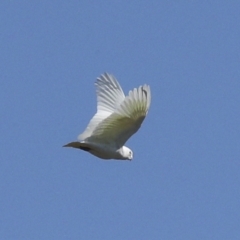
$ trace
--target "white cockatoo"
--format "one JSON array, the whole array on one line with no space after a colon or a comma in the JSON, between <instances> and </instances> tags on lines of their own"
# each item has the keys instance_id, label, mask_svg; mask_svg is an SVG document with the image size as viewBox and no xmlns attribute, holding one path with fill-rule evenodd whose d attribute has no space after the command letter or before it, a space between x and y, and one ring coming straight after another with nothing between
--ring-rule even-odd
<instances>
[{"instance_id":1,"label":"white cockatoo","mask_svg":"<svg viewBox=\"0 0 240 240\"><path fill-rule=\"evenodd\" d=\"M120 85L114 76L105 72L95 81L97 97L97 112L90 121L85 131L78 136L78 141L69 143L63 146L66 147L71 147L80 149L87 151L96 156L103 159L108 159L131 160L133 157L133 151L124 145L129 138L135 133L137 132L146 116L150 107L151 97L150 87L147 84L134 89L129 92L128 96L125 96Z\"/></svg>"}]
</instances>

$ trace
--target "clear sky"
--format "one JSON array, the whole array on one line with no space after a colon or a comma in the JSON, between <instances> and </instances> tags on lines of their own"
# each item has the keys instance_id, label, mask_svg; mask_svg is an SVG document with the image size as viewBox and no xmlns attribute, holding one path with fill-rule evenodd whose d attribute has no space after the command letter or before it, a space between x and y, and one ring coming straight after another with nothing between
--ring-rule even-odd
<instances>
[{"instance_id":1,"label":"clear sky","mask_svg":"<svg viewBox=\"0 0 240 240\"><path fill-rule=\"evenodd\" d=\"M0 160L0 239L102 239L106 240L137 239L183 239L240 239L240 9L240 1L88 1L46 1L13 1L0 2L0 113L1 144ZM113 74L119 81L125 93L142 84L150 84L152 92L152 102L149 113L141 128L126 144L134 153L133 161L103 161L81 150L61 148L64 144L76 140L96 111L95 78L105 71Z\"/></svg>"}]
</instances>

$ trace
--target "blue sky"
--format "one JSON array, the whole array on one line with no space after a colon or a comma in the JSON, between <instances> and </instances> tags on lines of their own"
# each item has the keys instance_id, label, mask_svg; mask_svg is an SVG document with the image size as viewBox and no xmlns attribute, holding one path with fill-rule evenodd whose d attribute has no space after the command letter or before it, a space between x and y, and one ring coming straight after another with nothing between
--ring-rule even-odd
<instances>
[{"instance_id":1,"label":"blue sky","mask_svg":"<svg viewBox=\"0 0 240 240\"><path fill-rule=\"evenodd\" d=\"M240 1L38 1L1 1L0 6L0 76L1 80L0 95L1 162L0 173L0 239L182 239L240 239L240 113L239 109L240 97ZM95 78L105 71L115 74L126 94L133 88L145 83L151 85L152 101L149 113L140 130L125 144L134 151L134 161L103 161L81 150L61 148L64 144L77 139L77 135L83 131L96 110L96 100L94 84Z\"/></svg>"}]
</instances>

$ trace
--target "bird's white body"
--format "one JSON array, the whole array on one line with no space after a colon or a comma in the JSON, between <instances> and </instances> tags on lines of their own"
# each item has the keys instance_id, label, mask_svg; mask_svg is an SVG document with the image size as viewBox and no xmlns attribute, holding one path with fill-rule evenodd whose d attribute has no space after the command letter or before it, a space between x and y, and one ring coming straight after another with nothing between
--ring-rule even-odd
<instances>
[{"instance_id":1,"label":"bird's white body","mask_svg":"<svg viewBox=\"0 0 240 240\"><path fill-rule=\"evenodd\" d=\"M108 159L131 160L133 156L132 154L133 154L131 150L128 148L124 146L120 147L122 148L113 147L115 146L110 146L107 144L96 143L94 142L80 141L82 142L72 142L66 145L63 146L66 147L70 147L82 149L82 150L87 151L96 156L103 159Z\"/></svg>"},{"instance_id":2,"label":"bird's white body","mask_svg":"<svg viewBox=\"0 0 240 240\"><path fill-rule=\"evenodd\" d=\"M128 148L124 144L140 127L150 107L151 97L150 87L146 85L140 87L129 92L129 94L126 98L121 87L117 81L112 75L105 73L98 78L95 84L97 89L97 112L89 123L85 131L77 137L79 141L66 144L64 147L72 147L81 149L87 151L96 156L103 159L112 159L131 160L133 157L133 152Z\"/></svg>"}]
</instances>

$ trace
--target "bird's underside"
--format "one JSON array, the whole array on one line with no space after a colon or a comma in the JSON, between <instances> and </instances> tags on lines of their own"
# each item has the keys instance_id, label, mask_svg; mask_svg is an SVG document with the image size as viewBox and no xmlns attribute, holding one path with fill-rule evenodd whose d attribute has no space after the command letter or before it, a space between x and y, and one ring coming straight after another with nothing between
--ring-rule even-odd
<instances>
[{"instance_id":1,"label":"bird's underside","mask_svg":"<svg viewBox=\"0 0 240 240\"><path fill-rule=\"evenodd\" d=\"M89 152L95 156L96 156L102 159L122 159L122 155L118 152L121 151L121 148L119 149L112 147L111 148L105 145L94 143L75 142L71 142L67 144L62 147L71 147L83 150L84 151Z\"/></svg>"}]
</instances>

